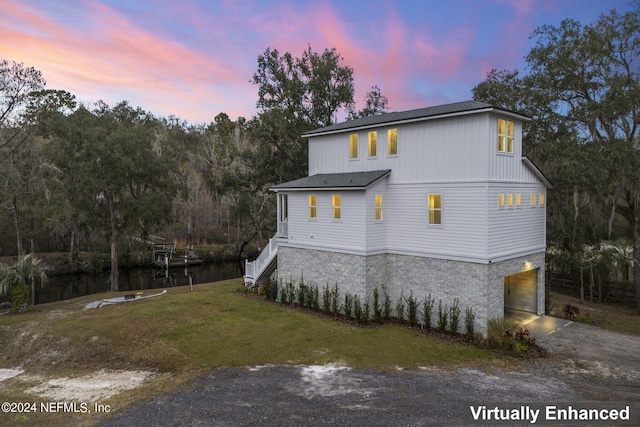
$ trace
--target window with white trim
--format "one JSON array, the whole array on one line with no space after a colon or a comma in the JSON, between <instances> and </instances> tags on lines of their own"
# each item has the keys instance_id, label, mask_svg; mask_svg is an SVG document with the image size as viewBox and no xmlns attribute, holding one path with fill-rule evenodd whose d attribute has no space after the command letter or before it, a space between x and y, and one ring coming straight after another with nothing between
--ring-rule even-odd
<instances>
[{"instance_id":1,"label":"window with white trim","mask_svg":"<svg viewBox=\"0 0 640 427\"><path fill-rule=\"evenodd\" d=\"M308 198L309 216L310 219L316 219L317 217L317 197L315 194L311 194Z\"/></svg>"},{"instance_id":2,"label":"window with white trim","mask_svg":"<svg viewBox=\"0 0 640 427\"><path fill-rule=\"evenodd\" d=\"M349 138L349 155L350 159L357 159L358 157L358 134L351 134Z\"/></svg>"},{"instance_id":3,"label":"window with white trim","mask_svg":"<svg viewBox=\"0 0 640 427\"><path fill-rule=\"evenodd\" d=\"M373 131L374 132L368 132L368 156L371 157L376 157L377 155L377 132Z\"/></svg>"},{"instance_id":4,"label":"window with white trim","mask_svg":"<svg viewBox=\"0 0 640 427\"><path fill-rule=\"evenodd\" d=\"M338 220L341 219L341 195L337 194L333 194L335 195L332 195L332 216L334 220Z\"/></svg>"},{"instance_id":5,"label":"window with white trim","mask_svg":"<svg viewBox=\"0 0 640 427\"><path fill-rule=\"evenodd\" d=\"M498 119L498 152L509 153L514 153L514 122L502 119Z\"/></svg>"},{"instance_id":6,"label":"window with white trim","mask_svg":"<svg viewBox=\"0 0 640 427\"><path fill-rule=\"evenodd\" d=\"M397 155L397 129L389 129L388 132L388 155Z\"/></svg>"},{"instance_id":7,"label":"window with white trim","mask_svg":"<svg viewBox=\"0 0 640 427\"><path fill-rule=\"evenodd\" d=\"M441 194L428 194L428 224L433 225L440 225L442 222L442 214L441 210L442 206L442 198Z\"/></svg>"},{"instance_id":8,"label":"window with white trim","mask_svg":"<svg viewBox=\"0 0 640 427\"><path fill-rule=\"evenodd\" d=\"M383 219L383 207L382 209L383 203L383 199L382 195L375 195L375 203L374 216L376 221L382 221Z\"/></svg>"}]
</instances>

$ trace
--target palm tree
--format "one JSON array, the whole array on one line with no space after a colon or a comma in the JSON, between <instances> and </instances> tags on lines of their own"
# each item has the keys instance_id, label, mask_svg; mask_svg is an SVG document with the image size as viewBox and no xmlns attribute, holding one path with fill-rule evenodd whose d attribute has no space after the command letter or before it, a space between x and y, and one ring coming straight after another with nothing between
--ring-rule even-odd
<instances>
[{"instance_id":1,"label":"palm tree","mask_svg":"<svg viewBox=\"0 0 640 427\"><path fill-rule=\"evenodd\" d=\"M12 305L15 310L23 308L29 301L29 289L26 283L38 281L43 286L47 278L45 271L40 264L40 260L33 257L30 254L19 258L14 264L0 265L0 295L12 294ZM25 296L18 298L20 293ZM34 288L31 292L35 292Z\"/></svg>"}]
</instances>

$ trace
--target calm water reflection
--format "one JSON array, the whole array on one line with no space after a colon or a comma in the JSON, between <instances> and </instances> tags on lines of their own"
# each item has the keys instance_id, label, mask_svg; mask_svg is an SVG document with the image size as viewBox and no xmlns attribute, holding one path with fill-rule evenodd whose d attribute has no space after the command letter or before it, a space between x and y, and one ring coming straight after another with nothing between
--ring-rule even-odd
<instances>
[{"instance_id":1,"label":"calm water reflection","mask_svg":"<svg viewBox=\"0 0 640 427\"><path fill-rule=\"evenodd\" d=\"M188 275L192 275L194 284L211 282L242 277L242 269L239 263L231 262L229 263L219 263L189 267L188 269L180 268L169 269L167 276L166 271L150 268L144 268L124 269L120 271L119 280L119 291L134 291L188 285ZM91 294L107 292L109 288L109 272L105 274L74 274L50 276L45 287L37 287L35 295L36 304L65 300Z\"/></svg>"}]
</instances>

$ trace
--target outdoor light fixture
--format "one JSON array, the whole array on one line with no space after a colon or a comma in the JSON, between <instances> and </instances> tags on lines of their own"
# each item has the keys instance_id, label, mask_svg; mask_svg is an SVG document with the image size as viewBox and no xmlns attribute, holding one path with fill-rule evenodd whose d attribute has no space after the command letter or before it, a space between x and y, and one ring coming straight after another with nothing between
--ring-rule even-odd
<instances>
[{"instance_id":1,"label":"outdoor light fixture","mask_svg":"<svg viewBox=\"0 0 640 427\"><path fill-rule=\"evenodd\" d=\"M523 264L524 270L532 270L534 268L533 263L532 263L529 261L524 261Z\"/></svg>"}]
</instances>

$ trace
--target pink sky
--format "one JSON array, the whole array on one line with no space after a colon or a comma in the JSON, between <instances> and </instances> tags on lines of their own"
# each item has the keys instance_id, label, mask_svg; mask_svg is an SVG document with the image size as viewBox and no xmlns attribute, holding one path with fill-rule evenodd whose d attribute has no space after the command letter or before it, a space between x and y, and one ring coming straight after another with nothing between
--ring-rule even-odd
<instances>
[{"instance_id":1,"label":"pink sky","mask_svg":"<svg viewBox=\"0 0 640 427\"><path fill-rule=\"evenodd\" d=\"M627 0L594 1L582 0L509 0L395 1L391 0L357 1L243 1L153 0L135 1L62 0L56 1L4 0L0 20L0 58L23 63L42 72L48 88L68 90L86 105L101 100L111 105L123 99L158 116L174 115L193 123L209 123L219 112L225 112L233 119L242 116L249 118L256 113L257 87L249 82L257 67L257 57L268 47L300 56L309 44L317 52L334 46L354 70L357 102L361 104L366 92L376 84L388 98L390 111L397 111L471 99L471 90L492 69L523 69L525 56L531 45L529 35L540 24L558 25L563 18L575 18L586 25L613 8L623 12L630 7Z\"/></svg>"}]
</instances>

